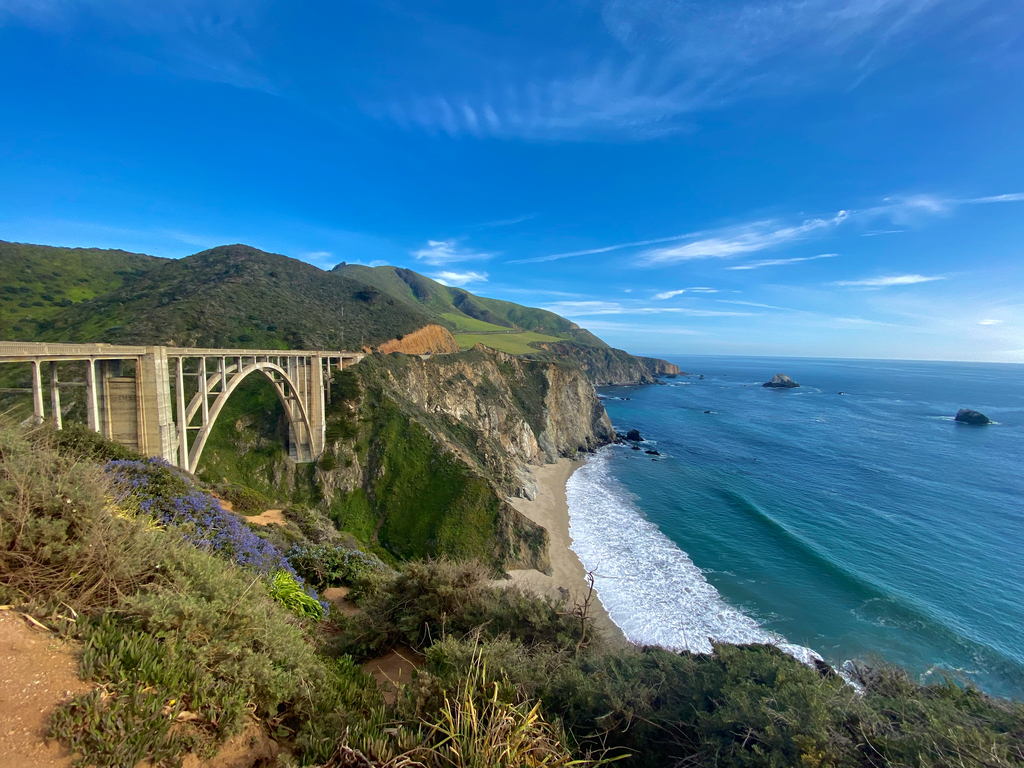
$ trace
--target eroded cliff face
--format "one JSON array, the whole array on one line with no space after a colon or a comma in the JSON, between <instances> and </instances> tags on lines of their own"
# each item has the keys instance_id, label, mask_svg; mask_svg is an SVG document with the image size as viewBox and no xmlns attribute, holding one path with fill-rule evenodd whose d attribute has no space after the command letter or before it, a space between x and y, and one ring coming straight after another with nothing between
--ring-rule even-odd
<instances>
[{"instance_id":1,"label":"eroded cliff face","mask_svg":"<svg viewBox=\"0 0 1024 768\"><path fill-rule=\"evenodd\" d=\"M455 353L459 352L459 347L449 330L439 325L431 324L404 336L400 339L393 339L378 346L376 350L384 353L399 352L411 355L418 355L436 353Z\"/></svg>"},{"instance_id":2,"label":"eroded cliff face","mask_svg":"<svg viewBox=\"0 0 1024 768\"><path fill-rule=\"evenodd\" d=\"M349 371L358 379L358 395L334 404L328 422L329 448L315 475L341 526L375 539L400 556L452 555L481 557L501 566L547 569L546 532L518 513L506 500L510 496L533 496L536 490L528 467L591 450L614 439L615 433L589 379L576 367L553 362L530 361L479 347L468 352L422 359L403 355L372 355Z\"/></svg>"},{"instance_id":3,"label":"eroded cliff face","mask_svg":"<svg viewBox=\"0 0 1024 768\"><path fill-rule=\"evenodd\" d=\"M560 343L537 344L538 352L534 355L530 355L531 359L560 361L578 366L595 386L647 384L656 383L659 376L681 374L680 369L675 365L661 359L634 356L624 351L612 348Z\"/></svg>"}]
</instances>

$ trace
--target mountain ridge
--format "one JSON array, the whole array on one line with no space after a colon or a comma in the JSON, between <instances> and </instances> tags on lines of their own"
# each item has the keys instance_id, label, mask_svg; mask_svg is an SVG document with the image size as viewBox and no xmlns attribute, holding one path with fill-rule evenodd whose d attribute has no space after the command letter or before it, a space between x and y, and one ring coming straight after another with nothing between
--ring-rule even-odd
<instances>
[{"instance_id":1,"label":"mountain ridge","mask_svg":"<svg viewBox=\"0 0 1024 768\"><path fill-rule=\"evenodd\" d=\"M464 289L447 286L402 266L370 267L342 262L330 270L242 244L219 246L176 260L117 250L54 247L0 241L0 270L9 280L0 296L0 339L255 348L383 348L416 353L454 351L444 334L421 333L420 338L442 338L436 346L403 344L403 339L432 325L447 329L462 350L480 343L503 352L549 360L576 361L595 383L650 383L662 372L679 372L666 362L636 357L612 348L595 335L551 311L472 294Z\"/></svg>"}]
</instances>

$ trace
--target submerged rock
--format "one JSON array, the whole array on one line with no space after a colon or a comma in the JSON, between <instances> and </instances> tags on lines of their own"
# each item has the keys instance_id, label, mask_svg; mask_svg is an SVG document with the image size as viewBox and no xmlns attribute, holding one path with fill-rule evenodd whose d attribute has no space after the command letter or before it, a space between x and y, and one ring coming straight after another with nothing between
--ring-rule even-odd
<instances>
[{"instance_id":1,"label":"submerged rock","mask_svg":"<svg viewBox=\"0 0 1024 768\"><path fill-rule=\"evenodd\" d=\"M627 432L626 440L634 442L639 442L643 440L640 433L637 429L632 429Z\"/></svg>"},{"instance_id":2,"label":"submerged rock","mask_svg":"<svg viewBox=\"0 0 1024 768\"><path fill-rule=\"evenodd\" d=\"M973 425L983 425L990 424L991 420L983 414L977 411L971 409L961 408L957 413L955 417L955 421Z\"/></svg>"},{"instance_id":3,"label":"submerged rock","mask_svg":"<svg viewBox=\"0 0 1024 768\"><path fill-rule=\"evenodd\" d=\"M651 450L649 449L644 451L646 454L660 456L661 454L656 450Z\"/></svg>"},{"instance_id":4,"label":"submerged rock","mask_svg":"<svg viewBox=\"0 0 1024 768\"><path fill-rule=\"evenodd\" d=\"M775 388L795 388L801 386L788 376L781 373L776 373L770 381L763 384L762 387Z\"/></svg>"}]
</instances>

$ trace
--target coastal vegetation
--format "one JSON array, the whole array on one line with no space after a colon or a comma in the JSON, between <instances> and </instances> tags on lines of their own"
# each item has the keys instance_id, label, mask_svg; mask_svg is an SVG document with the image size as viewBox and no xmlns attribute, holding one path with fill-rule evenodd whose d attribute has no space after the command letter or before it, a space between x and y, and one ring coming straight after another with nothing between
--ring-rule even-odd
<instances>
[{"instance_id":1,"label":"coastal vegetation","mask_svg":"<svg viewBox=\"0 0 1024 768\"><path fill-rule=\"evenodd\" d=\"M624 766L1024 766L1024 705L998 700L950 681L921 686L896 669L862 666L850 671L851 684L829 670L807 667L774 647L716 645L709 655L609 645L571 607L492 582L489 568L470 561L412 559L388 565L337 532L329 534L312 509L296 513L289 547L226 511L200 484L158 461L145 460L82 430L20 429L5 423L0 431L0 599L81 645L80 670L96 687L63 703L51 720L52 734L74 749L82 765L125 766L144 760L176 766L187 751L210 757L228 737L247 728L265 731L298 765L447 766L595 765L611 759ZM398 644L422 654L422 664L410 683L389 699L360 665ZM359 611L351 615L328 610L315 589L344 584ZM307 534L318 530L332 541L317 544Z\"/></svg>"}]
</instances>

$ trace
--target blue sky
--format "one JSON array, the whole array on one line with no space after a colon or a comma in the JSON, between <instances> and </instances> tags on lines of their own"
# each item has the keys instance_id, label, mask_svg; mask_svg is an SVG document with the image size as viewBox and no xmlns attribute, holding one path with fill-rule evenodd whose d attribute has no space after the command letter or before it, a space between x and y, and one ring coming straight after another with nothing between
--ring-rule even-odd
<instances>
[{"instance_id":1,"label":"blue sky","mask_svg":"<svg viewBox=\"0 0 1024 768\"><path fill-rule=\"evenodd\" d=\"M243 242L329 267L340 261L399 264L485 295L551 308L632 352L883 357L1024 362L1024 5L1018 0L568 0L558 3L271 2L267 0L0 0L0 239L60 245L115 247L177 258L220 243Z\"/></svg>"}]
</instances>

